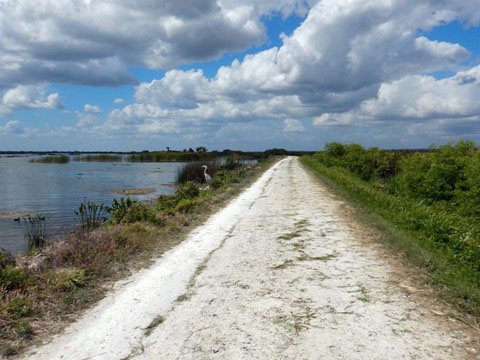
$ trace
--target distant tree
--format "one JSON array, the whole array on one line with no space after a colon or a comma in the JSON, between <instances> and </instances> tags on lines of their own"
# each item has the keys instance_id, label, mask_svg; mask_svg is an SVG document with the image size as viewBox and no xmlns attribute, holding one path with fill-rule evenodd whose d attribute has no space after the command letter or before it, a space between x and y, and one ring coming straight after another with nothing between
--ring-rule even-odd
<instances>
[{"instance_id":1,"label":"distant tree","mask_svg":"<svg viewBox=\"0 0 480 360\"><path fill-rule=\"evenodd\" d=\"M194 152L194 150L190 147L188 150L188 152Z\"/></svg>"},{"instance_id":2,"label":"distant tree","mask_svg":"<svg viewBox=\"0 0 480 360\"><path fill-rule=\"evenodd\" d=\"M196 148L196 152L201 153L206 152L207 150L205 147L201 146Z\"/></svg>"},{"instance_id":3,"label":"distant tree","mask_svg":"<svg viewBox=\"0 0 480 360\"><path fill-rule=\"evenodd\" d=\"M183 149L184 154L186 151L187 153L187 149Z\"/></svg>"},{"instance_id":4,"label":"distant tree","mask_svg":"<svg viewBox=\"0 0 480 360\"><path fill-rule=\"evenodd\" d=\"M168 153L169 151L170 153L170 147L168 146L166 148Z\"/></svg>"},{"instance_id":5,"label":"distant tree","mask_svg":"<svg viewBox=\"0 0 480 360\"><path fill-rule=\"evenodd\" d=\"M284 149L274 148L273 149L269 149L264 152L268 155L288 155L288 151Z\"/></svg>"}]
</instances>

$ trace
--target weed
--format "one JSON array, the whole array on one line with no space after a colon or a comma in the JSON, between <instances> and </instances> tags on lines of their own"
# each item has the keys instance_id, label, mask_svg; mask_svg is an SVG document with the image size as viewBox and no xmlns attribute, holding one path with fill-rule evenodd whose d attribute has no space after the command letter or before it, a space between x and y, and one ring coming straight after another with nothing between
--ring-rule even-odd
<instances>
[{"instance_id":1,"label":"weed","mask_svg":"<svg viewBox=\"0 0 480 360\"><path fill-rule=\"evenodd\" d=\"M23 270L15 268L13 265L7 265L4 267L0 267L0 292L9 291L16 289L28 284L30 279L24 272Z\"/></svg>"},{"instance_id":2,"label":"weed","mask_svg":"<svg viewBox=\"0 0 480 360\"><path fill-rule=\"evenodd\" d=\"M108 207L102 204L96 204L92 202L88 201L87 203L81 203L79 209L75 213L80 223L80 226L85 230L89 230L94 229L100 226L105 220L105 215L108 213L109 209Z\"/></svg>"},{"instance_id":3,"label":"weed","mask_svg":"<svg viewBox=\"0 0 480 360\"><path fill-rule=\"evenodd\" d=\"M24 338L28 339L32 337L34 335L34 331L31 325L28 321L20 321L16 326L16 332L18 336Z\"/></svg>"},{"instance_id":4,"label":"weed","mask_svg":"<svg viewBox=\"0 0 480 360\"><path fill-rule=\"evenodd\" d=\"M280 240L291 240L293 239L301 236L301 231L297 231L299 230L282 235L277 238Z\"/></svg>"},{"instance_id":5,"label":"weed","mask_svg":"<svg viewBox=\"0 0 480 360\"><path fill-rule=\"evenodd\" d=\"M55 271L54 276L54 285L57 290L64 291L71 291L86 285L87 278L85 275L85 271L81 269L73 268L62 268Z\"/></svg>"},{"instance_id":6,"label":"weed","mask_svg":"<svg viewBox=\"0 0 480 360\"><path fill-rule=\"evenodd\" d=\"M10 300L7 304L7 312L12 319L17 319L25 317L33 316L35 314L33 305L30 299L21 295Z\"/></svg>"},{"instance_id":7,"label":"weed","mask_svg":"<svg viewBox=\"0 0 480 360\"><path fill-rule=\"evenodd\" d=\"M47 239L48 235L48 231L47 220L45 216L35 215L33 216L29 215L21 219L24 229L24 235L26 243L26 247L27 253L32 253L36 249L40 249L46 246L48 242Z\"/></svg>"},{"instance_id":8,"label":"weed","mask_svg":"<svg viewBox=\"0 0 480 360\"><path fill-rule=\"evenodd\" d=\"M155 328L162 324L165 320L164 316L158 315L152 321L146 328L145 331L145 335L148 336L152 333Z\"/></svg>"},{"instance_id":9,"label":"weed","mask_svg":"<svg viewBox=\"0 0 480 360\"><path fill-rule=\"evenodd\" d=\"M10 346L7 346L2 349L2 356L7 357L9 357L14 356L18 354L18 352L14 347Z\"/></svg>"}]
</instances>

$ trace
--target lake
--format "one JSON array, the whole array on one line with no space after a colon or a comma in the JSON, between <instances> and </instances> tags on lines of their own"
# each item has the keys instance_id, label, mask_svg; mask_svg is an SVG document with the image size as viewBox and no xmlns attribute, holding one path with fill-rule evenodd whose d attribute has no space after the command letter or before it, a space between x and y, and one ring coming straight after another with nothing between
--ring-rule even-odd
<instances>
[{"instance_id":1,"label":"lake","mask_svg":"<svg viewBox=\"0 0 480 360\"><path fill-rule=\"evenodd\" d=\"M160 194L172 194L176 191L175 181L178 169L185 163L140 163L118 162L86 162L72 161L66 164L41 164L28 162L33 158L39 156L21 156L13 157L0 154L0 213L34 213L46 216L52 237L58 237L71 231L76 221L76 216L74 212L82 202L91 201L104 204L109 206L114 198L120 198L126 196L110 194L109 191L123 189L154 189L155 192L145 195L132 195L131 197L138 200L146 200L155 198ZM0 218L0 247L15 254L24 251L24 232L22 222L16 222L11 218Z\"/></svg>"}]
</instances>

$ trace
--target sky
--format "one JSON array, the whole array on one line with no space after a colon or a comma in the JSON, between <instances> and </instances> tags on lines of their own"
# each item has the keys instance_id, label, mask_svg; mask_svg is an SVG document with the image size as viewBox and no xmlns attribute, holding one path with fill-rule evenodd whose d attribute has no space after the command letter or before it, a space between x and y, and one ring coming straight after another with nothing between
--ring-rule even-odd
<instances>
[{"instance_id":1,"label":"sky","mask_svg":"<svg viewBox=\"0 0 480 360\"><path fill-rule=\"evenodd\" d=\"M291 150L321 150L327 142L335 141L387 148L423 148L464 139L480 142L480 15L478 0L92 0L0 0L0 150L133 151L195 148L202 145L211 150L232 149L258 151L276 147Z\"/></svg>"}]
</instances>

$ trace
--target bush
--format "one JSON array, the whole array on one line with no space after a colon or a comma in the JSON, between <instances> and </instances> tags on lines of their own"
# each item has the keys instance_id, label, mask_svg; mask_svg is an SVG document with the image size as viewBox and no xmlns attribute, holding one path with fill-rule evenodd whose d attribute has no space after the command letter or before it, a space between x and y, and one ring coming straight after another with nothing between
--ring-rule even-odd
<instances>
[{"instance_id":1,"label":"bush","mask_svg":"<svg viewBox=\"0 0 480 360\"><path fill-rule=\"evenodd\" d=\"M34 333L33 329L31 325L28 321L20 321L16 326L16 332L18 336L24 338L28 339L31 338Z\"/></svg>"},{"instance_id":2,"label":"bush","mask_svg":"<svg viewBox=\"0 0 480 360\"><path fill-rule=\"evenodd\" d=\"M71 291L86 285L87 278L85 275L85 270L75 268L71 268L62 268L57 270L54 274L54 279L53 279L56 289L62 291Z\"/></svg>"},{"instance_id":3,"label":"bush","mask_svg":"<svg viewBox=\"0 0 480 360\"><path fill-rule=\"evenodd\" d=\"M137 203L137 201L132 199L129 197L125 198L121 198L120 200L114 199L112 203L112 205L108 210L108 212L112 215L111 220L114 224L118 224L122 222L126 216L129 209Z\"/></svg>"},{"instance_id":4,"label":"bush","mask_svg":"<svg viewBox=\"0 0 480 360\"><path fill-rule=\"evenodd\" d=\"M187 213L189 212L195 207L196 203L193 199L181 199L176 206L175 209L176 212L180 212Z\"/></svg>"},{"instance_id":5,"label":"bush","mask_svg":"<svg viewBox=\"0 0 480 360\"><path fill-rule=\"evenodd\" d=\"M190 199L199 196L200 192L198 185L193 182L187 182L187 183L179 187L176 192L175 197L179 199Z\"/></svg>"},{"instance_id":6,"label":"bush","mask_svg":"<svg viewBox=\"0 0 480 360\"><path fill-rule=\"evenodd\" d=\"M4 267L0 267L0 292L6 291L10 291L21 287L28 283L29 279L27 275L25 274L23 270L15 268L13 265L7 265Z\"/></svg>"},{"instance_id":7,"label":"bush","mask_svg":"<svg viewBox=\"0 0 480 360\"><path fill-rule=\"evenodd\" d=\"M0 270L8 265L15 265L15 260L12 254L9 252L0 247Z\"/></svg>"},{"instance_id":8,"label":"bush","mask_svg":"<svg viewBox=\"0 0 480 360\"><path fill-rule=\"evenodd\" d=\"M35 314L33 305L31 301L27 298L23 296L18 296L9 301L7 305L7 312L12 318L16 319L33 316Z\"/></svg>"}]
</instances>

